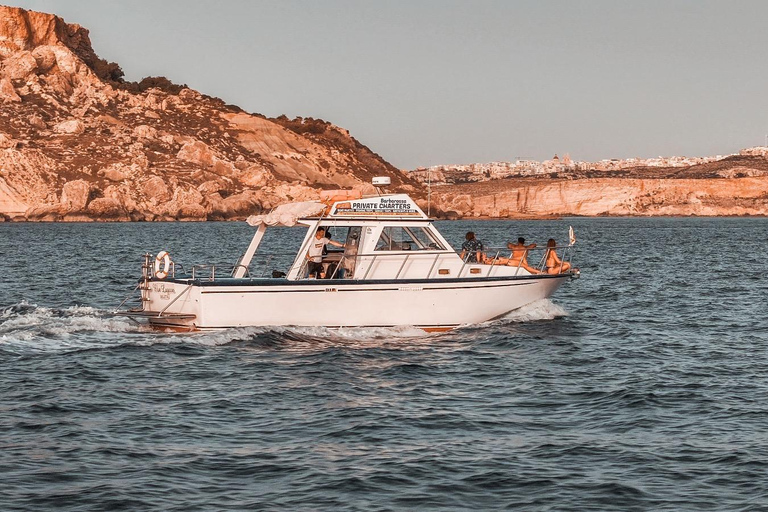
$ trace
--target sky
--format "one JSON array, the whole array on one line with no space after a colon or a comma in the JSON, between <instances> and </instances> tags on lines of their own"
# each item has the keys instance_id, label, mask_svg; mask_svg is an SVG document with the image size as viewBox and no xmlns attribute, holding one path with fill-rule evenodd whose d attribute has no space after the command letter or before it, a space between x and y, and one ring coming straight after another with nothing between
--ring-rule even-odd
<instances>
[{"instance_id":1,"label":"sky","mask_svg":"<svg viewBox=\"0 0 768 512\"><path fill-rule=\"evenodd\" d=\"M320 118L350 130L355 138L399 168L526 159L542 160L568 153L574 160L669 156L707 156L737 152L741 148L768 144L768 3L764 1L657 0L495 0L320 0L229 1L161 0L19 0L9 5L55 14L89 29L95 51L101 58L119 63L129 81L160 75L256 113Z\"/></svg>"}]
</instances>

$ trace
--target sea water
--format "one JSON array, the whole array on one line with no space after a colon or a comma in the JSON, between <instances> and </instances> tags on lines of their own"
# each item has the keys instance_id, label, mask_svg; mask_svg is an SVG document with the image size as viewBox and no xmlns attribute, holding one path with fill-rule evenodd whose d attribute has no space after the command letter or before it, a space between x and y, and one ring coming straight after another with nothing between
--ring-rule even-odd
<instances>
[{"instance_id":1,"label":"sea water","mask_svg":"<svg viewBox=\"0 0 768 512\"><path fill-rule=\"evenodd\" d=\"M0 224L0 510L616 510L768 510L768 281L765 277L768 219L667 218L663 219L574 218L539 222L483 221L439 222L438 226L456 248L470 229L488 246L502 246L521 235L542 246L550 236L566 243L568 226L574 226L580 279L565 284L552 299L537 302L496 321L431 335L410 327L392 329L252 328L188 334L161 334L109 313L131 292L140 274L141 254L167 249L179 263L234 263L248 242L253 230L243 223L81 224ZM301 230L276 230L272 249L287 250L301 239Z\"/></svg>"}]
</instances>

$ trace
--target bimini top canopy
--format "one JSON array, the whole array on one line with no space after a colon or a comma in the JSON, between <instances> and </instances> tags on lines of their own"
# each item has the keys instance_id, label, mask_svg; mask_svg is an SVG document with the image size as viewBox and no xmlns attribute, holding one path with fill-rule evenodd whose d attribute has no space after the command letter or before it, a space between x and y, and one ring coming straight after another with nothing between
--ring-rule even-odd
<instances>
[{"instance_id":1,"label":"bimini top canopy","mask_svg":"<svg viewBox=\"0 0 768 512\"><path fill-rule=\"evenodd\" d=\"M301 218L319 216L328 205L317 201L304 201L306 202L287 203L279 206L266 215L254 215L247 217L246 222L252 226L257 227L263 224L270 226L284 226L291 227L296 225Z\"/></svg>"}]
</instances>

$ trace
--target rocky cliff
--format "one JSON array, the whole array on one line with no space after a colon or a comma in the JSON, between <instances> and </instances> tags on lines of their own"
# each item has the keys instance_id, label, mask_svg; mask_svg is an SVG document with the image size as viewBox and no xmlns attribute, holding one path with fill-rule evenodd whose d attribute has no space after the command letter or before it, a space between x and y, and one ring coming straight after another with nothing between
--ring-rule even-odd
<instances>
[{"instance_id":1,"label":"rocky cliff","mask_svg":"<svg viewBox=\"0 0 768 512\"><path fill-rule=\"evenodd\" d=\"M433 188L432 204L448 217L532 218L565 215L599 216L607 215L666 216L696 215L709 216L768 215L768 177L739 177L735 178L597 178L573 179L508 179Z\"/></svg>"},{"instance_id":2,"label":"rocky cliff","mask_svg":"<svg viewBox=\"0 0 768 512\"><path fill-rule=\"evenodd\" d=\"M0 220L196 220L241 218L283 202L317 198L319 189L357 188L369 193L371 176L391 176L394 190L420 193L420 185L351 137L348 131L321 120L270 118L251 113L162 78L147 78L138 83L124 82L119 66L99 58L93 50L87 30L53 15L0 6Z\"/></svg>"}]
</instances>

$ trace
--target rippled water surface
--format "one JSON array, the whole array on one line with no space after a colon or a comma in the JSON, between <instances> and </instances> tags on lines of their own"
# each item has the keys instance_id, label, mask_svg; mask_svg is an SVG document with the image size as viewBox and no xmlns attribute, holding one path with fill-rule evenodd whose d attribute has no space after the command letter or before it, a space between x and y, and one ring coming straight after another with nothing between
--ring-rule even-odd
<instances>
[{"instance_id":1,"label":"rippled water surface","mask_svg":"<svg viewBox=\"0 0 768 512\"><path fill-rule=\"evenodd\" d=\"M549 222L445 222L439 227L456 247L469 228L491 246L522 235L541 244L551 235L563 241L569 224L575 226L581 279L566 284L551 301L540 301L498 321L431 336L412 328L337 331L286 327L242 329L187 335L156 333L110 313L136 284L142 252L168 249L180 263L235 261L252 232L244 223L168 224L0 224L0 510L501 510L768 510L768 288L763 261L768 253L768 219L695 219L567 219ZM270 243L283 250L302 233L285 230Z\"/></svg>"}]
</instances>

